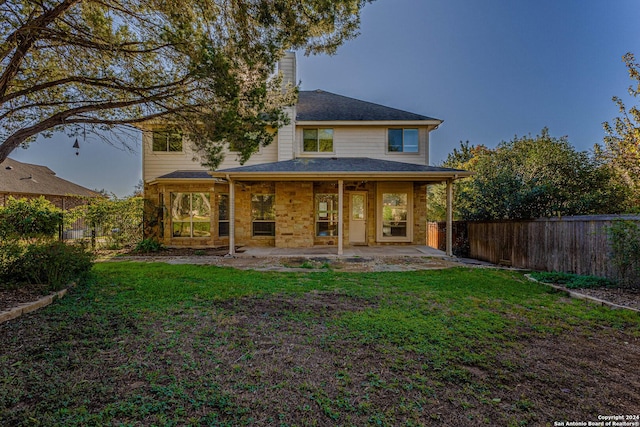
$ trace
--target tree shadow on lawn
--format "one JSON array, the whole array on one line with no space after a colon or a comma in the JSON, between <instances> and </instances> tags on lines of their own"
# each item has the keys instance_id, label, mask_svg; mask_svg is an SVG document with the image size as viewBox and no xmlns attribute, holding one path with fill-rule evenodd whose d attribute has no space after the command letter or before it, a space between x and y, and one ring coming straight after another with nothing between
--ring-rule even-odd
<instances>
[{"instance_id":1,"label":"tree shadow on lawn","mask_svg":"<svg viewBox=\"0 0 640 427\"><path fill-rule=\"evenodd\" d=\"M559 421L597 420L597 414L634 414L640 406L639 378L640 350L637 336L596 323L548 325L530 324L527 319L510 314L512 319L490 331L480 331L476 340L460 335L450 326L465 319L458 314L447 313L447 306L435 303L418 313L428 321L452 322L436 332L414 331L421 339L408 342L393 338L401 326L388 320L389 330L352 329L349 322L366 320L378 315L389 302L340 293L314 291L296 295L275 294L226 300L177 309L161 318L151 313L86 312L70 318L64 310L49 310L0 327L0 363L3 383L0 389L0 419L3 425L27 425L35 419L42 423L84 424L191 425L537 425Z\"/></svg>"}]
</instances>

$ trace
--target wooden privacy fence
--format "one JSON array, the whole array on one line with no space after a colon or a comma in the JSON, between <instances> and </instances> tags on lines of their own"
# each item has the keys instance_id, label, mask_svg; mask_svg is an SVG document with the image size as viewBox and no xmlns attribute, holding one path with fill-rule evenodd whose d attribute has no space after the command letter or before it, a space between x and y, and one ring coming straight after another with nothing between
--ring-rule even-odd
<instances>
[{"instance_id":1,"label":"wooden privacy fence","mask_svg":"<svg viewBox=\"0 0 640 427\"><path fill-rule=\"evenodd\" d=\"M469 257L469 252L467 226L469 222L459 221L454 221L452 224L453 255L461 257ZM446 251L446 222L427 222L427 245L431 247L436 248L442 251Z\"/></svg>"},{"instance_id":2,"label":"wooden privacy fence","mask_svg":"<svg viewBox=\"0 0 640 427\"><path fill-rule=\"evenodd\" d=\"M640 215L598 215L540 219L524 221L497 221L467 222L466 232L468 236L469 257L494 263L532 270L566 272L587 275L593 275L617 279L617 270L610 260L611 250L606 229L616 220L625 220L636 221L640 226ZM440 241L436 234L439 227L430 222L428 244L435 247ZM464 236L455 231L465 229L459 224L454 230L454 242L464 240Z\"/></svg>"}]
</instances>

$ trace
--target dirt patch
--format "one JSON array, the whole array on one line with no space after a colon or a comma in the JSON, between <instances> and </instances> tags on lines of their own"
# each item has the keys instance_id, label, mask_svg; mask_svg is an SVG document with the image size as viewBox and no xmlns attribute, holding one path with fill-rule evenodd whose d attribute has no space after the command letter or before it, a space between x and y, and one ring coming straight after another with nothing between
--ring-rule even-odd
<instances>
[{"instance_id":1,"label":"dirt patch","mask_svg":"<svg viewBox=\"0 0 640 427\"><path fill-rule=\"evenodd\" d=\"M436 367L429 355L375 342L360 342L331 324L341 315L377 307L376 302L337 293L313 292L296 297L277 295L260 298L246 298L216 303L210 320L199 319L197 328L190 331L194 346L186 342L168 357L161 357L155 368L176 375L182 375L174 368L184 362L181 353L188 353L203 361L198 372L204 375L212 374L223 395L232 397L240 407L249 408L256 425L271 425L270 421L279 419L285 424L331 426L345 422L354 425L366 425L377 418L390 425L418 424L443 425L552 425L553 421L597 420L597 414L631 414L640 406L640 392L636 386L640 349L637 339L617 330L605 329L597 332L577 329L542 338L528 330L520 331L512 337L514 345L486 364ZM212 344L216 354L208 359L198 353ZM166 325L158 324L156 334L166 334Z\"/></svg>"},{"instance_id":2,"label":"dirt patch","mask_svg":"<svg viewBox=\"0 0 640 427\"><path fill-rule=\"evenodd\" d=\"M340 319L384 307L385 303L374 298L356 297L340 291L326 292L315 291L296 295L276 294L206 302L196 307L182 306L156 317L131 317L129 313L113 311L107 316L92 310L76 317L54 312L43 325L36 316L5 327L0 337L0 354L12 369L10 380L21 387L5 387L0 403L21 402L6 412L6 425L24 425L29 417L51 415L47 404L64 402L70 414L78 414L78 405L86 415L109 414L108 424L158 425L180 412L183 425L193 419L203 425L289 425L312 426L358 425L435 425L439 426L522 425L554 425L555 421L597 421L597 415L635 414L640 406L638 367L640 363L640 338L601 323L590 323L552 332L540 332L539 325L522 324L494 342L478 343L478 348L464 353L485 356L476 360L459 360L443 342L420 351L402 343L393 344L365 337L340 325ZM444 355L446 363L438 363L438 354Z\"/></svg>"},{"instance_id":3,"label":"dirt patch","mask_svg":"<svg viewBox=\"0 0 640 427\"><path fill-rule=\"evenodd\" d=\"M21 304L32 302L50 294L47 285L24 285L22 286L10 289L0 289L0 312L9 310Z\"/></svg>"},{"instance_id":4,"label":"dirt patch","mask_svg":"<svg viewBox=\"0 0 640 427\"><path fill-rule=\"evenodd\" d=\"M611 289L605 288L599 289L567 289L568 291L572 291L597 298L606 301L611 302L617 305L634 308L640 311L640 289L626 288L615 288Z\"/></svg>"},{"instance_id":5,"label":"dirt patch","mask_svg":"<svg viewBox=\"0 0 640 427\"><path fill-rule=\"evenodd\" d=\"M186 249L169 249L151 253L120 253L115 256L104 254L98 260L102 262L132 261L147 262L164 262L172 264L201 264L235 268L244 270L249 269L260 271L292 271L331 270L349 272L406 271L449 268L462 265L454 259L435 258L426 256L369 257L301 256L296 257L278 256L268 256L260 257L244 255L240 253L233 257L226 257L226 249L195 250Z\"/></svg>"}]
</instances>

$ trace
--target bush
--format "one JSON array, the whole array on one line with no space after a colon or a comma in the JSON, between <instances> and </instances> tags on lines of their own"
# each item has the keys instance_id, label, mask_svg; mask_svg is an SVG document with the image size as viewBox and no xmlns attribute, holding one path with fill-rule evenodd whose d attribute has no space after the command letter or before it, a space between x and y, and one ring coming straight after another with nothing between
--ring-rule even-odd
<instances>
[{"instance_id":1,"label":"bush","mask_svg":"<svg viewBox=\"0 0 640 427\"><path fill-rule=\"evenodd\" d=\"M51 290L59 290L73 281L83 278L90 270L92 266L93 255L83 245L68 245L61 242L51 242L47 243L27 245L23 255L13 259L13 261L7 264L11 272L4 279L15 286L21 283L38 284L47 284Z\"/></svg>"},{"instance_id":2,"label":"bush","mask_svg":"<svg viewBox=\"0 0 640 427\"><path fill-rule=\"evenodd\" d=\"M611 287L615 286L615 282L605 278L588 275L579 275L570 273L556 272L536 272L531 274L532 277L541 282L564 285L566 287L570 289L581 289L594 288Z\"/></svg>"},{"instance_id":3,"label":"bush","mask_svg":"<svg viewBox=\"0 0 640 427\"><path fill-rule=\"evenodd\" d=\"M62 222L62 211L42 196L35 199L16 199L10 196L5 207L0 207L0 236L4 239L19 239L23 240L47 238L53 238L58 234L59 227Z\"/></svg>"},{"instance_id":4,"label":"bush","mask_svg":"<svg viewBox=\"0 0 640 427\"><path fill-rule=\"evenodd\" d=\"M2 241L0 244L0 287L7 288L13 288L16 286L15 279L17 276L17 271L21 269L20 266L22 258L26 251L26 245L16 240L12 240L8 241Z\"/></svg>"},{"instance_id":5,"label":"bush","mask_svg":"<svg viewBox=\"0 0 640 427\"><path fill-rule=\"evenodd\" d=\"M612 262L616 267L618 271L619 283L623 286L627 286L640 287L640 227L636 222L625 220L613 221L613 223L607 230L612 252L611 257Z\"/></svg>"},{"instance_id":6,"label":"bush","mask_svg":"<svg viewBox=\"0 0 640 427\"><path fill-rule=\"evenodd\" d=\"M154 252L158 252L164 248L157 240L148 238L138 242L135 248L135 252L141 252L145 253Z\"/></svg>"}]
</instances>

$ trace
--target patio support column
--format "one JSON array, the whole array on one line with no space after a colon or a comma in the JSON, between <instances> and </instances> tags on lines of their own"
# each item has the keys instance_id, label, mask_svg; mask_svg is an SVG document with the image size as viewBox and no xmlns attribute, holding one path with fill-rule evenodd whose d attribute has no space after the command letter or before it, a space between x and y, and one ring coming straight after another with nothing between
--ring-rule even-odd
<instances>
[{"instance_id":1,"label":"patio support column","mask_svg":"<svg viewBox=\"0 0 640 427\"><path fill-rule=\"evenodd\" d=\"M229 183L229 240L229 255L234 257L235 253L235 184L227 174L227 179Z\"/></svg>"},{"instance_id":2,"label":"patio support column","mask_svg":"<svg viewBox=\"0 0 640 427\"><path fill-rule=\"evenodd\" d=\"M344 194L343 185L343 180L338 180L338 255L343 255L343 208L344 204L343 199Z\"/></svg>"},{"instance_id":3,"label":"patio support column","mask_svg":"<svg viewBox=\"0 0 640 427\"><path fill-rule=\"evenodd\" d=\"M452 250L453 242L452 224L453 222L452 201L453 197L453 188L452 184L453 180L449 179L446 183L446 254L451 257L453 254Z\"/></svg>"}]
</instances>

